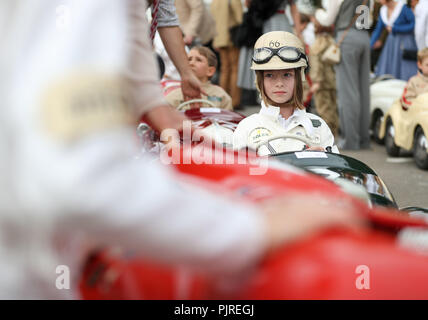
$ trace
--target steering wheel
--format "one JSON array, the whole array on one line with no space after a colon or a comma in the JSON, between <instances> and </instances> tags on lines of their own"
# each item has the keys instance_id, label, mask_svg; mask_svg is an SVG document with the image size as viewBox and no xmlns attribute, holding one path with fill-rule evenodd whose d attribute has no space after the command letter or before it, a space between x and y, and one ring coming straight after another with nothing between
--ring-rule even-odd
<instances>
[{"instance_id":1,"label":"steering wheel","mask_svg":"<svg viewBox=\"0 0 428 320\"><path fill-rule=\"evenodd\" d=\"M311 146L309 147L315 146L313 142L308 138L307 137L293 134L278 134L280 135L276 135L270 136L263 140L253 145L256 151L257 154L259 149L259 148L265 145L268 145L271 141L279 139L292 139L297 140L302 142L306 145ZM298 150L294 150L292 151L296 151Z\"/></svg>"},{"instance_id":2,"label":"steering wheel","mask_svg":"<svg viewBox=\"0 0 428 320\"><path fill-rule=\"evenodd\" d=\"M184 107L191 104L194 103L200 103L208 105L210 107L211 107L215 108L216 106L214 103L208 100L204 99L190 99L192 100L185 101L180 104L177 108L177 110L181 111L189 109Z\"/></svg>"}]
</instances>

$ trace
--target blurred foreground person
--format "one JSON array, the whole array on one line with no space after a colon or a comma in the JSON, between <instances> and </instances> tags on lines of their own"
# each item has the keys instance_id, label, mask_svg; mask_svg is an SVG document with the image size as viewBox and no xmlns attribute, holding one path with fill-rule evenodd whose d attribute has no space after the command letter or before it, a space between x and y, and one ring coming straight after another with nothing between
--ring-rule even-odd
<instances>
[{"instance_id":1,"label":"blurred foreground person","mask_svg":"<svg viewBox=\"0 0 428 320\"><path fill-rule=\"evenodd\" d=\"M221 274L232 274L255 265L266 252L318 229L334 224L353 225L358 222L347 208L324 204L318 198L307 202L298 195L291 200L277 199L256 208L239 205L218 196L213 196L175 180L169 170L146 158L135 160L138 147L134 144L135 121L142 112L155 128L180 127L182 116L165 104L159 85L145 18L146 2L136 0L74 0L66 1L40 0L36 1L9 0L0 2L0 35L3 46L0 60L3 79L0 86L2 100L0 158L1 181L0 216L0 298L78 298L77 282L84 261L90 252L103 246L118 245L136 252L139 256L161 262L193 267ZM57 280L65 266L71 278L69 287L58 287Z\"/></svg>"}]
</instances>

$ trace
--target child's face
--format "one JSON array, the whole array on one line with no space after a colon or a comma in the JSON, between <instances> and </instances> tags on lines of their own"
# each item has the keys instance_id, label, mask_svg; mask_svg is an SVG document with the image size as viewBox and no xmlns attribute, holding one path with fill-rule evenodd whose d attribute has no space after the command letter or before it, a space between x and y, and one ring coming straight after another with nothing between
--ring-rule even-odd
<instances>
[{"instance_id":1,"label":"child's face","mask_svg":"<svg viewBox=\"0 0 428 320\"><path fill-rule=\"evenodd\" d=\"M424 76L428 76L428 57L426 57L420 62L418 61L417 63L418 67L422 72Z\"/></svg>"},{"instance_id":2,"label":"child's face","mask_svg":"<svg viewBox=\"0 0 428 320\"><path fill-rule=\"evenodd\" d=\"M207 58L199 53L196 49L192 49L188 54L188 59L190 66L192 70L195 74L198 79L202 82L206 82L209 78L213 76L215 72L215 68L209 66Z\"/></svg>"},{"instance_id":3,"label":"child's face","mask_svg":"<svg viewBox=\"0 0 428 320\"><path fill-rule=\"evenodd\" d=\"M295 69L287 69L285 70L268 70L263 72L264 91L268 98L269 98L274 102L280 104L286 103L292 98L294 89L295 77Z\"/></svg>"}]
</instances>

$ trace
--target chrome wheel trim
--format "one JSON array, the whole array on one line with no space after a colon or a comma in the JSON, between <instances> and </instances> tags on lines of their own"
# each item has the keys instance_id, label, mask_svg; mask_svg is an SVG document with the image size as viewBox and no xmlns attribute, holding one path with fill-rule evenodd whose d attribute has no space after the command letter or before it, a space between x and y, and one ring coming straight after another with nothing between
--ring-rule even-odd
<instances>
[{"instance_id":1,"label":"chrome wheel trim","mask_svg":"<svg viewBox=\"0 0 428 320\"><path fill-rule=\"evenodd\" d=\"M422 131L421 134L418 134L416 144L416 149L415 151L416 155L419 159L423 159L423 157L425 157L427 153L428 143L428 141L424 133Z\"/></svg>"}]
</instances>

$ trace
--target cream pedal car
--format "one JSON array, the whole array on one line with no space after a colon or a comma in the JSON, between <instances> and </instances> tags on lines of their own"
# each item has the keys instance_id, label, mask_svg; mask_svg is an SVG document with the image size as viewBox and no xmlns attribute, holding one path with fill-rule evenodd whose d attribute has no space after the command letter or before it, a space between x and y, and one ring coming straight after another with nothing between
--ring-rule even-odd
<instances>
[{"instance_id":1,"label":"cream pedal car","mask_svg":"<svg viewBox=\"0 0 428 320\"><path fill-rule=\"evenodd\" d=\"M401 149L413 152L414 159L418 167L422 169L428 169L428 144L427 140L428 128L428 92L418 96L413 102L407 111L403 109L399 100L394 103L385 115L384 120L381 125L379 139L385 139L385 144L388 155L393 156L398 156Z\"/></svg>"},{"instance_id":2,"label":"cream pedal car","mask_svg":"<svg viewBox=\"0 0 428 320\"><path fill-rule=\"evenodd\" d=\"M371 134L373 138L377 143L381 144L385 141L379 138L379 132L384 116L389 109L391 107L395 100L399 99L403 91L406 84L406 81L395 79L386 75L378 78L374 79L370 87L370 107L371 117L370 128Z\"/></svg>"}]
</instances>

